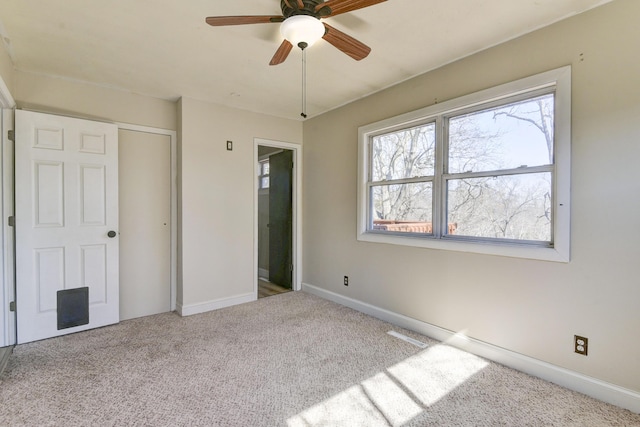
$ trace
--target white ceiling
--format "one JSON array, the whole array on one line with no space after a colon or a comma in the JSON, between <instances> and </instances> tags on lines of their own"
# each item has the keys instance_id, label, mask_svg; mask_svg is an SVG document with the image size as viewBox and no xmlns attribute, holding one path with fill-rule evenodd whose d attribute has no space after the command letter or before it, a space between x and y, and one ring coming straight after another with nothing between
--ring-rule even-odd
<instances>
[{"instance_id":1,"label":"white ceiling","mask_svg":"<svg viewBox=\"0 0 640 427\"><path fill-rule=\"evenodd\" d=\"M287 118L300 119L301 105L301 53L296 47L284 64L273 66L267 65L282 40L279 31L279 24L261 24L213 28L204 22L206 16L236 15L280 15L280 0L45 0L0 0L0 33L17 69L26 72L57 76L125 90L164 99L175 100L182 96ZM605 3L611 0L389 0L380 4L327 19L328 23L372 47L372 53L362 61L355 61L322 40L307 50L308 114L312 117L460 58Z\"/></svg>"}]
</instances>

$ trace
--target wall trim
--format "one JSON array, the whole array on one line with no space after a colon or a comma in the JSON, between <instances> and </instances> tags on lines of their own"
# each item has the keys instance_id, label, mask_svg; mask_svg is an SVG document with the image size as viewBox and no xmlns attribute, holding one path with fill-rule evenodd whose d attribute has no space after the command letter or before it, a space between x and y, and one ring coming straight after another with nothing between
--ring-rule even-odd
<instances>
[{"instance_id":1,"label":"wall trim","mask_svg":"<svg viewBox=\"0 0 640 427\"><path fill-rule=\"evenodd\" d=\"M232 306L257 300L257 294L253 292L248 293L228 298L223 298L194 304L184 305L180 303L177 303L176 308L178 314L184 317Z\"/></svg>"},{"instance_id":2,"label":"wall trim","mask_svg":"<svg viewBox=\"0 0 640 427\"><path fill-rule=\"evenodd\" d=\"M369 304L358 300L335 293L307 283L302 283L302 290L306 292L340 304L382 320L419 333L443 342L447 344L523 372L614 405L624 408L636 413L640 413L640 393L564 368L518 353L458 333Z\"/></svg>"},{"instance_id":3,"label":"wall trim","mask_svg":"<svg viewBox=\"0 0 640 427\"><path fill-rule=\"evenodd\" d=\"M264 278L269 278L269 271L266 269L262 268L258 268L258 276Z\"/></svg>"}]
</instances>

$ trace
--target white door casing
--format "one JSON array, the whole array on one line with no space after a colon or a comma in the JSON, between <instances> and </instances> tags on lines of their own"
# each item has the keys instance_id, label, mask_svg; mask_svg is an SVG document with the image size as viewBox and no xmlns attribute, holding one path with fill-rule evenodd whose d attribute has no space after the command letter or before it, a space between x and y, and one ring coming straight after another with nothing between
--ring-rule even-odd
<instances>
[{"instance_id":1,"label":"white door casing","mask_svg":"<svg viewBox=\"0 0 640 427\"><path fill-rule=\"evenodd\" d=\"M17 334L18 344L112 324L119 322L118 185L118 138L116 125L79 119L18 110L16 114L15 174L16 196L16 284ZM57 330L57 290L89 287L89 324ZM116 231L116 237L108 237L108 231Z\"/></svg>"},{"instance_id":2,"label":"white door casing","mask_svg":"<svg viewBox=\"0 0 640 427\"><path fill-rule=\"evenodd\" d=\"M8 136L8 131L13 130L15 101L12 96L2 77L0 75L0 106L2 114L1 118L2 122L0 139L2 143L1 158L1 171L0 182L2 190L2 261L2 279L0 283L1 292L0 299L0 347L8 346L15 344L15 312L10 310L10 303L15 301L14 288L14 227L8 224L9 217L14 215L14 189L13 185L14 169L13 143Z\"/></svg>"},{"instance_id":3,"label":"white door casing","mask_svg":"<svg viewBox=\"0 0 640 427\"><path fill-rule=\"evenodd\" d=\"M14 216L14 143L8 136L8 130L13 131L14 117L14 109L4 108L2 112L2 135L0 139L2 146L0 156L2 160L0 169L2 173L0 181L2 185L2 234L2 264L0 269L2 273L2 292L0 312L1 319L0 347L16 344L16 325L15 312L10 310L10 303L15 301L14 247L14 227L9 224L9 218Z\"/></svg>"}]
</instances>

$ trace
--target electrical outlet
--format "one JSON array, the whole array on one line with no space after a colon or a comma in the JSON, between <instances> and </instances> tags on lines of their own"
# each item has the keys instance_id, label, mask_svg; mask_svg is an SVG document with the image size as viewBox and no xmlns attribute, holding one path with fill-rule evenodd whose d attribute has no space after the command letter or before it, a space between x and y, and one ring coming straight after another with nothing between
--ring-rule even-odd
<instances>
[{"instance_id":1,"label":"electrical outlet","mask_svg":"<svg viewBox=\"0 0 640 427\"><path fill-rule=\"evenodd\" d=\"M344 276L344 284L345 286L349 286L349 278L348 276Z\"/></svg>"},{"instance_id":2,"label":"electrical outlet","mask_svg":"<svg viewBox=\"0 0 640 427\"><path fill-rule=\"evenodd\" d=\"M587 356L588 348L588 338L580 336L574 335L574 349L575 353L576 353Z\"/></svg>"}]
</instances>

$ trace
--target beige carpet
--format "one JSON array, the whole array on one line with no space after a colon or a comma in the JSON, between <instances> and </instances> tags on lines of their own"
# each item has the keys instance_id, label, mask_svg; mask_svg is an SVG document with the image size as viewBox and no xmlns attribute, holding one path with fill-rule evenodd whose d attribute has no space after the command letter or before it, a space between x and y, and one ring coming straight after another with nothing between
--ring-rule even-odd
<instances>
[{"instance_id":1,"label":"beige carpet","mask_svg":"<svg viewBox=\"0 0 640 427\"><path fill-rule=\"evenodd\" d=\"M127 321L117 325L16 347L0 385L0 425L5 426L124 426L392 426L640 426L640 415L595 400L441 344L325 300L299 292L292 292L255 302L185 318L170 313ZM425 350L386 333L391 329L430 344Z\"/></svg>"}]
</instances>

